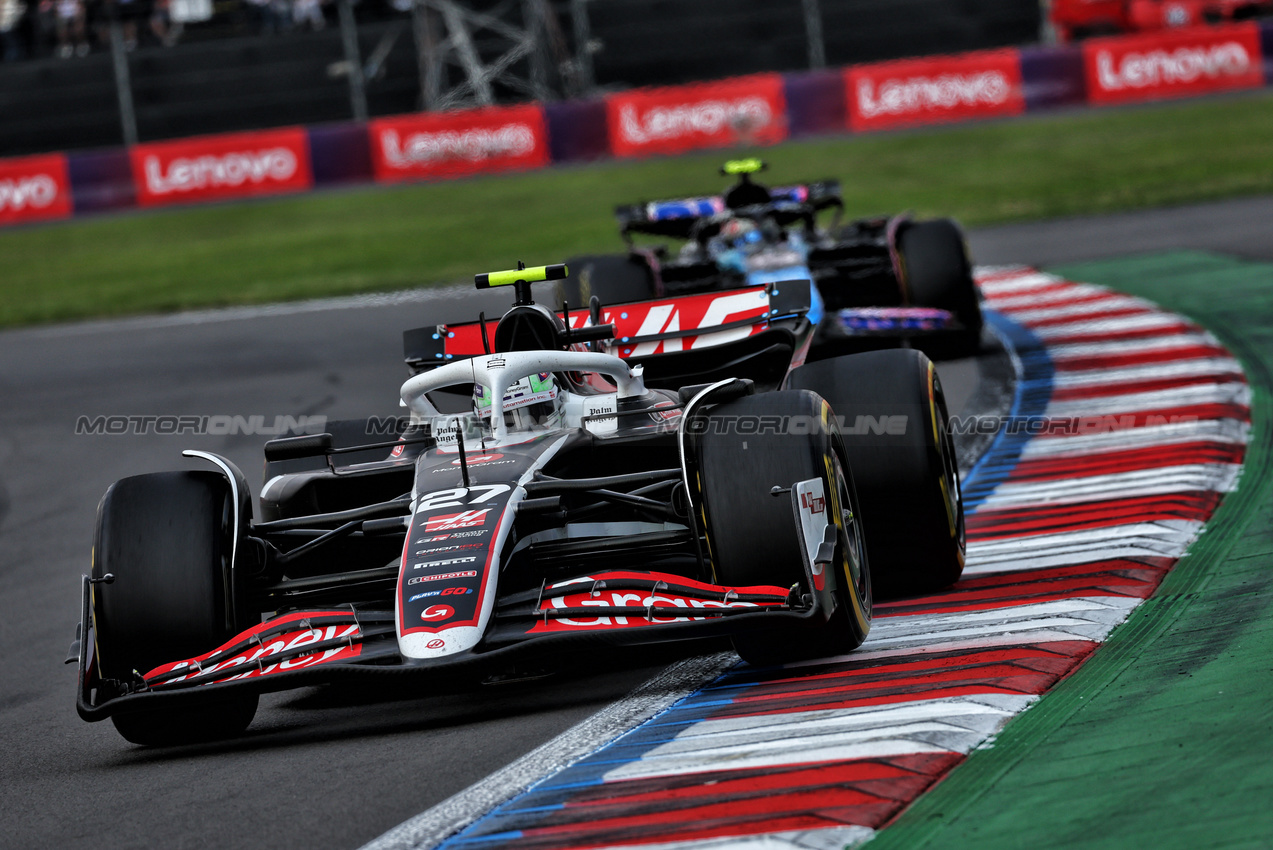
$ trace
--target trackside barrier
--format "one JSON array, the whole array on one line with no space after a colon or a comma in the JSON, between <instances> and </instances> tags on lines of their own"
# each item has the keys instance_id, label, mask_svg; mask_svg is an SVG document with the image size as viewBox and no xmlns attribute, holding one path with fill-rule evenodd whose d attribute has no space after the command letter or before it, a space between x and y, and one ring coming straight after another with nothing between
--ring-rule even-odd
<instances>
[{"instance_id":1,"label":"trackside barrier","mask_svg":"<svg viewBox=\"0 0 1273 850\"><path fill-rule=\"evenodd\" d=\"M1016 49L1009 49L854 66L844 69L849 129L855 132L888 129L903 126L1021 114L1026 110L1020 55Z\"/></svg>"},{"instance_id":2,"label":"trackside barrier","mask_svg":"<svg viewBox=\"0 0 1273 850\"><path fill-rule=\"evenodd\" d=\"M298 127L248 133L225 134L135 145L129 151L138 205L152 206L298 192L314 188L314 176L311 164L309 136L305 128Z\"/></svg>"},{"instance_id":3,"label":"trackside barrier","mask_svg":"<svg viewBox=\"0 0 1273 850\"><path fill-rule=\"evenodd\" d=\"M1262 86L1265 80L1260 28L1252 22L1223 27L1204 27L1127 37L1091 39L1082 45L1088 102L1092 104L1113 104Z\"/></svg>"},{"instance_id":4,"label":"trackside barrier","mask_svg":"<svg viewBox=\"0 0 1273 850\"><path fill-rule=\"evenodd\" d=\"M544 167L552 162L543 107L537 104L526 105L439 113L422 113L373 119L367 124L373 174L377 181L384 182L465 176L483 172Z\"/></svg>"},{"instance_id":5,"label":"trackside barrier","mask_svg":"<svg viewBox=\"0 0 1273 850\"><path fill-rule=\"evenodd\" d=\"M817 134L859 132L1019 114L1077 104L1105 105L1273 85L1273 20L1094 39L1077 46L1021 48L927 57L805 73L762 74L691 85L621 92L585 100L375 118L366 124L345 123L190 138L117 149L0 159L0 226L127 208L301 192L327 185L446 178L503 170L540 168L551 164L745 145L764 145Z\"/></svg>"},{"instance_id":6,"label":"trackside barrier","mask_svg":"<svg viewBox=\"0 0 1273 850\"><path fill-rule=\"evenodd\" d=\"M0 225L24 221L56 219L68 217L73 213L72 192L67 159L64 154L56 153L0 161Z\"/></svg>"},{"instance_id":7,"label":"trackside barrier","mask_svg":"<svg viewBox=\"0 0 1273 850\"><path fill-rule=\"evenodd\" d=\"M640 156L652 154L675 154L695 149L724 147L742 144L773 144L788 138L787 107L782 76L778 74L760 74L684 86L632 90L605 96L610 152L617 156Z\"/></svg>"}]
</instances>

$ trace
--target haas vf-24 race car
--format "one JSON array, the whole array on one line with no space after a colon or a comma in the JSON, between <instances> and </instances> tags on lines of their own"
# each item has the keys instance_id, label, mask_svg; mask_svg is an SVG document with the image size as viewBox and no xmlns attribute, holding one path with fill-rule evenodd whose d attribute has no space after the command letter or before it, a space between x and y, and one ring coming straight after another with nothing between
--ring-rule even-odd
<instances>
[{"instance_id":1,"label":"haas vf-24 race car","mask_svg":"<svg viewBox=\"0 0 1273 850\"><path fill-rule=\"evenodd\" d=\"M809 317L818 329L812 359L900 344L903 339L936 358L971 356L979 349L983 319L962 232L951 219L915 221L905 214L841 223L844 205L838 181L830 180L769 188L751 178L766 165L756 158L727 162L721 172L738 178L724 193L619 206L616 213L628 255L589 255L567 261L572 273L559 289L559 299L585 306L594 294L605 304L768 284L789 279L811 279L816 282ZM651 237L680 241L679 248L647 241Z\"/></svg>"},{"instance_id":2,"label":"haas vf-24 race car","mask_svg":"<svg viewBox=\"0 0 1273 850\"><path fill-rule=\"evenodd\" d=\"M238 734L252 721L260 693L347 677L456 674L497 677L522 663L553 664L576 648L728 636L743 659L761 665L848 653L865 640L871 623L873 545L886 569L907 572L916 587L955 580L962 565L963 541L957 477L943 463L945 411L930 363L918 352L898 350L843 357L836 376L848 385L905 384L910 395L893 401L911 417L909 441L905 422L848 434L825 397L809 389L758 390L755 382L734 376L675 390L647 387L641 365L603 351L617 331L608 323L585 326L531 302L530 282L565 277L564 265L478 275L478 286L513 285L518 301L489 334L479 328L485 351L469 358L447 355L445 326L407 333L407 347L416 368L399 393L410 415L395 439L369 440L349 423L333 423L330 432L277 439L265 444L266 479L255 511L245 476L226 459L205 452L185 451L211 468L134 476L112 484L99 505L91 575L84 576L81 625L72 657L79 663L78 711L88 721L109 718L128 741L157 746ZM896 492L862 493L855 489L853 459L873 454L899 469ZM876 539L862 527L865 498L878 498L907 514ZM779 300L763 321L808 326L808 296L781 312ZM922 507L935 496L944 500L940 515ZM908 565L896 557L907 546L919 555Z\"/></svg>"}]
</instances>

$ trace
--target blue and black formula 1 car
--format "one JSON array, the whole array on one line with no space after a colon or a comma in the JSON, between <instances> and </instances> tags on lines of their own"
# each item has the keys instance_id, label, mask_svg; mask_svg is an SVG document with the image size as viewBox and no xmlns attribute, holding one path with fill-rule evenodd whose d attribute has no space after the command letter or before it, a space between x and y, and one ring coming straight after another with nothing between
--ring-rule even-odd
<instances>
[{"instance_id":1,"label":"blue and black formula 1 car","mask_svg":"<svg viewBox=\"0 0 1273 850\"><path fill-rule=\"evenodd\" d=\"M983 321L963 236L957 224L949 219L915 221L905 215L841 222L843 203L838 181L823 181L768 189L751 177L766 166L758 159L728 161L721 171L738 179L725 193L620 206L616 211L628 254L579 256L567 262L573 274L561 286L558 299L585 306L594 295L604 304L764 285L780 280L811 279L817 283L810 317L818 327L811 358L879 348L909 337L912 345L937 358L969 356L978 352ZM680 241L677 248L636 237L658 237Z\"/></svg>"}]
</instances>

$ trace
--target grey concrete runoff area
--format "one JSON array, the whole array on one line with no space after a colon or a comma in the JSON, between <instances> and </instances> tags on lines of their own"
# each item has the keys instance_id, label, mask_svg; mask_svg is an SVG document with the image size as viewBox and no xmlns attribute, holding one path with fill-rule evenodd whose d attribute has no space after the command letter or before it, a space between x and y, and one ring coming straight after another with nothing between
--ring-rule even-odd
<instances>
[{"instance_id":1,"label":"grey concrete runoff area","mask_svg":"<svg viewBox=\"0 0 1273 850\"><path fill-rule=\"evenodd\" d=\"M400 359L401 329L430 321L462 319L500 306L505 298L449 291L25 329L0 333L0 717L4 746L0 766L0 848L190 847L355 848L483 778L612 703L680 657L676 648L580 659L568 672L540 682L439 691L425 683L313 688L266 697L248 734L230 743L162 750L131 747L107 723L85 725L74 712L75 667L62 665L78 618L80 575L88 569L95 507L106 487L120 476L183 467L183 447L225 453L257 483L265 434L111 436L74 434L78 417L188 415L259 417L267 428L279 417L397 415L397 390L406 373ZM969 234L977 262L1046 264L1187 248L1273 260L1273 196L1171 209L990 228ZM978 388L978 364L967 362L942 369L955 413Z\"/></svg>"}]
</instances>

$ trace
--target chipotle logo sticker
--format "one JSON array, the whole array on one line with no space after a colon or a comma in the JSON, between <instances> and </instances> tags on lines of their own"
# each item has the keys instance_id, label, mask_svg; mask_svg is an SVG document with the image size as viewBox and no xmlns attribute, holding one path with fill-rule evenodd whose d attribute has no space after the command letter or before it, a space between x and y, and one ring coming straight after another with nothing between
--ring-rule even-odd
<instances>
[{"instance_id":1,"label":"chipotle logo sticker","mask_svg":"<svg viewBox=\"0 0 1273 850\"><path fill-rule=\"evenodd\" d=\"M1013 49L851 67L845 70L849 125L855 132L910 124L938 122L999 115L1019 114L1025 110L1019 55Z\"/></svg>"},{"instance_id":2,"label":"chipotle logo sticker","mask_svg":"<svg viewBox=\"0 0 1273 850\"><path fill-rule=\"evenodd\" d=\"M178 141L139 145L129 150L139 203L153 205L299 191L313 186L307 136L302 128L204 137Z\"/></svg>"}]
</instances>

